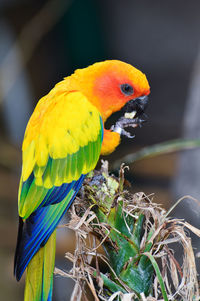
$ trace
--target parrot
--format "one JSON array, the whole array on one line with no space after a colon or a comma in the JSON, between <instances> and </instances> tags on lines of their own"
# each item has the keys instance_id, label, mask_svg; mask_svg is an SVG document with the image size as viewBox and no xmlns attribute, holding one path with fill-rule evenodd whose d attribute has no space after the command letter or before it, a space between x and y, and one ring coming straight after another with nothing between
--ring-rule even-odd
<instances>
[{"instance_id":1,"label":"parrot","mask_svg":"<svg viewBox=\"0 0 200 301\"><path fill-rule=\"evenodd\" d=\"M35 108L33 113L28 122L25 132L22 147L22 168L18 194L18 206L19 222L17 242L14 263L14 274L18 282L26 269L26 276L24 294L24 301L52 301L53 279L56 244L56 228L63 216L69 208L81 186L87 174L94 169L100 156L112 153L120 143L121 136L132 137L126 128L141 126L145 119L145 110L148 103L148 96L150 92L150 87L145 74L128 63L117 60L106 60L94 64L82 69L78 69L70 76L66 77L61 81L45 96L40 99ZM110 115L118 111L123 114L110 129L105 129L105 123Z\"/></svg>"}]
</instances>

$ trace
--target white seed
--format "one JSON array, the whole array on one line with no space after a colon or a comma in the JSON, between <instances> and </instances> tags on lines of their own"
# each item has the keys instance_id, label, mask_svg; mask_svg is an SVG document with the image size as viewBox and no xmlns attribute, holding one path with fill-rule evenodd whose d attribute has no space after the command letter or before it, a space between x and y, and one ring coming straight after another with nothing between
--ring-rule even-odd
<instances>
[{"instance_id":1,"label":"white seed","mask_svg":"<svg viewBox=\"0 0 200 301\"><path fill-rule=\"evenodd\" d=\"M131 111L133 112L125 113L124 117L127 119L133 119L135 116L137 112L135 111Z\"/></svg>"}]
</instances>

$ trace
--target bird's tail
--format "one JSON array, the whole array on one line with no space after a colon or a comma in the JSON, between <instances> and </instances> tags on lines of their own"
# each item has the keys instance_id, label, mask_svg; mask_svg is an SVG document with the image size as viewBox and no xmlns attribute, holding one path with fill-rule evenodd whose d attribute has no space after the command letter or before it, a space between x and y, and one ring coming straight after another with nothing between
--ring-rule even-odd
<instances>
[{"instance_id":1,"label":"bird's tail","mask_svg":"<svg viewBox=\"0 0 200 301\"><path fill-rule=\"evenodd\" d=\"M43 247L37 252L28 265L27 269L25 289L24 297L24 301L51 301L52 299L53 280L53 276L55 261L55 253L56 233L56 229L51 235L44 247Z\"/></svg>"}]
</instances>

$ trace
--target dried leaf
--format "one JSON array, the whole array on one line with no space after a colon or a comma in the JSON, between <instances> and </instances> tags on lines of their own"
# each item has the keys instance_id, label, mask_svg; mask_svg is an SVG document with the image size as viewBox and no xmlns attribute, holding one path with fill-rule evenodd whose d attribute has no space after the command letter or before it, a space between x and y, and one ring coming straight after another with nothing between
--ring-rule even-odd
<instances>
[{"instance_id":1,"label":"dried leaf","mask_svg":"<svg viewBox=\"0 0 200 301\"><path fill-rule=\"evenodd\" d=\"M187 222L179 222L182 224L195 234L199 237L200 237L200 229L197 228L193 226Z\"/></svg>"}]
</instances>

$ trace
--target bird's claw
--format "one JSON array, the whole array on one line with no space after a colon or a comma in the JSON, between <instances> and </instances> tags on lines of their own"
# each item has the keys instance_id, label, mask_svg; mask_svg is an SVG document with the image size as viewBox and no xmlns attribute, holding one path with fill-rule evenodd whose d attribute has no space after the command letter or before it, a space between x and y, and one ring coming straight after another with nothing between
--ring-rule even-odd
<instances>
[{"instance_id":1,"label":"bird's claw","mask_svg":"<svg viewBox=\"0 0 200 301\"><path fill-rule=\"evenodd\" d=\"M128 138L134 138L135 136L136 135L132 135L127 131L123 129L122 128L121 135L122 135Z\"/></svg>"},{"instance_id":2,"label":"bird's claw","mask_svg":"<svg viewBox=\"0 0 200 301\"><path fill-rule=\"evenodd\" d=\"M143 122L145 122L145 120L138 117L134 119L125 118L123 115L116 123L116 124L111 127L111 130L129 138L134 138L135 136L136 135L132 135L127 131L123 128L130 127L135 127L139 126L141 127Z\"/></svg>"}]
</instances>

